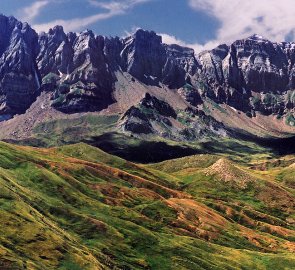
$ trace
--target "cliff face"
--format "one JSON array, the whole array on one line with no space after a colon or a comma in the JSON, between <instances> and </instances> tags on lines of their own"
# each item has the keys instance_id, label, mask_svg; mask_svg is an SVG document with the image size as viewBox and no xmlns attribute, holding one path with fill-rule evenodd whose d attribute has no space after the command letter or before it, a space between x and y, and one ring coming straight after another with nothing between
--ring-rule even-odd
<instances>
[{"instance_id":1,"label":"cliff face","mask_svg":"<svg viewBox=\"0 0 295 270\"><path fill-rule=\"evenodd\" d=\"M193 50L176 45L167 45L162 43L162 38L155 33L142 30L138 30L135 34L125 39L96 36L92 31L85 31L79 34L73 33L66 34L61 26L56 26L47 33L37 34L28 24L24 24L11 17L1 15L0 20L0 107L1 120L7 116L25 112L34 101L41 91L47 91L52 93L52 107L67 113L86 111L100 111L116 101L113 95L118 72L127 74L144 85L161 87L166 86L171 89L178 89L180 96L193 106L201 105L203 97L208 97L218 103L226 103L235 108L253 115L257 112L266 114L275 113L281 115L294 108L295 68L295 43L274 43L255 35L243 40L239 40L230 45L221 45L210 51L204 51L197 57Z\"/></svg>"},{"instance_id":2,"label":"cliff face","mask_svg":"<svg viewBox=\"0 0 295 270\"><path fill-rule=\"evenodd\" d=\"M52 91L52 106L64 112L69 113L84 111L98 111L106 107L115 101L112 94L116 80L116 71L126 72L144 84L153 85L165 84L171 88L178 88L183 86L190 77L194 75L199 66L192 50L175 45L169 46L162 43L161 37L152 32L139 30L132 36L126 39L110 38L95 35L90 31L85 31L79 34L71 33L66 34L61 26L56 26L47 33L42 33L38 36L28 24L23 24L12 17L1 16L0 25L1 37L0 50L1 58L0 62L1 96L1 115L23 113L32 103L40 91Z\"/></svg>"},{"instance_id":3,"label":"cliff face","mask_svg":"<svg viewBox=\"0 0 295 270\"><path fill-rule=\"evenodd\" d=\"M284 111L293 101L288 100L287 91L294 89L294 52L295 44L291 43L273 43L259 36L255 35L246 39L238 40L229 46L222 45L211 51L201 53L199 57L202 64L202 71L210 89L215 93L210 95L220 102L225 102L236 108L244 111L253 110L269 113L274 112L278 113ZM280 104L279 100L283 101Z\"/></svg>"},{"instance_id":4,"label":"cliff face","mask_svg":"<svg viewBox=\"0 0 295 270\"><path fill-rule=\"evenodd\" d=\"M39 53L37 59L38 67L43 78L43 84L42 86L45 90L53 92L53 106L65 112L70 112L100 110L112 102L112 91L114 78L107 62L106 55L104 52L105 44L104 38L100 36L96 36L90 31L83 32L79 35L72 33L66 35L63 31L62 27L58 26L48 32L50 33L40 35L39 40Z\"/></svg>"},{"instance_id":5,"label":"cliff face","mask_svg":"<svg viewBox=\"0 0 295 270\"><path fill-rule=\"evenodd\" d=\"M128 38L123 41L125 46L121 54L123 58L123 69L139 80L147 84L158 85L160 82L170 87L168 88L179 88L183 86L190 76L194 76L199 67L199 65L194 55L194 51L188 48L184 48L177 45L167 45L162 43L162 38L155 33L141 30L138 30L134 35Z\"/></svg>"},{"instance_id":6,"label":"cliff face","mask_svg":"<svg viewBox=\"0 0 295 270\"><path fill-rule=\"evenodd\" d=\"M73 33L65 34L60 26L58 26L46 33L41 34L39 38L39 53L37 57L37 64L43 79L43 89L49 91L53 91L53 106L65 112L91 111L100 110L106 107L115 101L112 97L116 80L116 71L124 72L128 73L141 82L148 85L158 85L162 82L172 88L178 88L184 85L189 74L193 75L197 69L198 65L197 60L195 59L193 50L179 47L175 45L169 46L162 43L161 37L152 32L139 30L132 36L125 39L113 38L107 38L100 36L96 36L90 31L85 31L78 35Z\"/></svg>"},{"instance_id":7,"label":"cliff face","mask_svg":"<svg viewBox=\"0 0 295 270\"><path fill-rule=\"evenodd\" d=\"M38 37L35 31L30 28L28 24L22 23L11 17L7 17L0 15L0 95L0 111L1 115L8 115L16 113L23 113L31 104L37 95L40 84L40 75L36 63L36 59L38 44Z\"/></svg>"}]
</instances>

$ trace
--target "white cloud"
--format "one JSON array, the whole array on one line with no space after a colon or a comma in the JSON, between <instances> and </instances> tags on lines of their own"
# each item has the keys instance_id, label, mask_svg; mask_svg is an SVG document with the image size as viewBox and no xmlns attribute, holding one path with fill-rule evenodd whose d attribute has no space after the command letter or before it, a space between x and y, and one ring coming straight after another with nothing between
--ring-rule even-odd
<instances>
[{"instance_id":1,"label":"white cloud","mask_svg":"<svg viewBox=\"0 0 295 270\"><path fill-rule=\"evenodd\" d=\"M95 7L101 8L106 10L106 11L98 13L94 15L80 18L76 18L67 20L63 20L61 19L41 24L36 24L33 26L38 32L44 31L48 31L48 29L53 27L56 25L62 25L66 31L78 31L85 28L90 25L94 23L99 21L108 19L112 17L124 14L131 9L137 5L142 4L152 0L128 0L114 1L104 2L93 0L88 0L88 3Z\"/></svg>"},{"instance_id":2,"label":"white cloud","mask_svg":"<svg viewBox=\"0 0 295 270\"><path fill-rule=\"evenodd\" d=\"M189 46L189 44L188 44L183 41L172 35L171 35L164 33L162 33L158 34L162 36L163 43L170 44L177 44L181 46Z\"/></svg>"},{"instance_id":3,"label":"white cloud","mask_svg":"<svg viewBox=\"0 0 295 270\"><path fill-rule=\"evenodd\" d=\"M168 44L178 44L178 45L194 49L195 53L198 54L198 53L207 49L213 48L219 45L219 43L218 42L214 40L207 43L203 45L198 43L187 43L184 41L172 35L167 34L165 33L161 33L162 39L163 43Z\"/></svg>"},{"instance_id":4,"label":"white cloud","mask_svg":"<svg viewBox=\"0 0 295 270\"><path fill-rule=\"evenodd\" d=\"M166 33L161 34L165 43L170 44L174 43L193 48L197 53L206 49L211 49L222 43L230 43L235 40L249 36L256 33L274 41L284 41L287 39L295 39L295 11L294 0L200 0L187 0L187 2L193 10L204 12L219 21L220 25L216 32L215 38L204 44L194 43L187 43L173 36ZM99 8L100 12L95 15L67 20L55 20L47 23L32 25L38 31L48 31L48 29L58 24L63 25L66 31L78 31L98 21L125 14L137 5L152 1L153 0L111 0L109 1L91 0L86 1L95 8ZM22 18L32 23L40 13L42 9L55 0L40 0L27 7L22 10Z\"/></svg>"},{"instance_id":5,"label":"white cloud","mask_svg":"<svg viewBox=\"0 0 295 270\"><path fill-rule=\"evenodd\" d=\"M41 24L37 24L33 25L34 29L38 32L44 31L46 32L51 28L52 28L57 25L62 25L64 28L66 32L73 31L77 31L81 29L86 28L87 26L92 24L98 21L107 19L120 14L111 12L101 13L95 15L82 18L76 18L68 20L61 20L63 19L56 20Z\"/></svg>"},{"instance_id":6,"label":"white cloud","mask_svg":"<svg viewBox=\"0 0 295 270\"><path fill-rule=\"evenodd\" d=\"M295 18L294 13L295 11L294 0L211 0L188 0L191 7L196 10L200 10L205 12L209 15L215 17L220 22L220 26L216 34L216 38L204 45L204 48L210 48L214 44L228 43L241 38L250 36L255 33L263 36L273 41L285 41L287 37L293 39L295 38Z\"/></svg>"},{"instance_id":7,"label":"white cloud","mask_svg":"<svg viewBox=\"0 0 295 270\"><path fill-rule=\"evenodd\" d=\"M109 10L120 12L124 12L129 9L139 4L142 4L146 2L148 2L151 0L130 0L103 2L95 0L88 0L88 1L91 5Z\"/></svg>"},{"instance_id":8,"label":"white cloud","mask_svg":"<svg viewBox=\"0 0 295 270\"><path fill-rule=\"evenodd\" d=\"M48 5L50 1L48 0L43 0L41 1L36 1L31 4L32 5L27 6L22 9L18 11L18 13L23 21L29 22L29 23L34 21L35 18L39 15L43 8L44 8Z\"/></svg>"}]
</instances>

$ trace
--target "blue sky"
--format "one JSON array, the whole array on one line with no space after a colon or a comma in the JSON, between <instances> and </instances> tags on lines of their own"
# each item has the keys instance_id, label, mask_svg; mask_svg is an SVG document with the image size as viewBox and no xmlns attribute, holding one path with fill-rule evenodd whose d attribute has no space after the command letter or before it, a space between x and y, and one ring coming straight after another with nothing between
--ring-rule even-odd
<instances>
[{"instance_id":1,"label":"blue sky","mask_svg":"<svg viewBox=\"0 0 295 270\"><path fill-rule=\"evenodd\" d=\"M197 52L206 49L210 49L221 43L229 43L237 39L257 33L275 41L294 40L295 26L295 9L294 0L189 0L21 0L1 0L1 12L6 15L12 15L23 21L27 21L38 31L45 31L57 24L63 25L66 31L73 31L78 32L87 28L93 30L96 34L124 36L138 28L153 30L162 35L165 43L178 43L182 45L193 47Z\"/></svg>"}]
</instances>

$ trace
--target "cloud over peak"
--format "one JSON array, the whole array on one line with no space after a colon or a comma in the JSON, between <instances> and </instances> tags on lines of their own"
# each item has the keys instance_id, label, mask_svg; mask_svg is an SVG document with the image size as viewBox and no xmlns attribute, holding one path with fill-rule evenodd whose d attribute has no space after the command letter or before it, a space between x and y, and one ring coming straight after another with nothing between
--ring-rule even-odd
<instances>
[{"instance_id":1,"label":"cloud over peak","mask_svg":"<svg viewBox=\"0 0 295 270\"><path fill-rule=\"evenodd\" d=\"M66 20L62 19L53 20L48 22L39 24L35 23L35 19L39 14L42 8L49 4L49 0L43 0L41 1L35 1L31 6L25 7L22 11L23 16L28 22L32 23L37 32L46 31L56 25L62 25L67 32L72 31L78 31L83 29L99 21L108 19L117 16L125 14L129 10L140 4L146 3L152 0L113 0L109 1L87 0L84 1L89 5L89 4L95 8L99 9L103 9L93 15L78 18L74 18ZM59 3L63 3L64 1L60 0Z\"/></svg>"},{"instance_id":2,"label":"cloud over peak","mask_svg":"<svg viewBox=\"0 0 295 270\"><path fill-rule=\"evenodd\" d=\"M255 33L261 35L270 40L279 42L284 41L295 41L295 29L294 0L190 0L184 0L181 5L191 8L190 12L193 17L196 10L196 15L193 24L203 23L206 30L206 23L210 24L210 17L214 22L218 21L217 27L214 25L215 30L209 29L212 38L203 44L198 41L198 36L193 39L194 31L193 27L190 34L191 41L187 42L180 40L175 34L172 22L166 23L165 28L160 28L163 32L162 36L164 42L169 44L174 43L189 47L194 48L197 53L206 49L211 49L217 45L225 43L229 44L235 40L250 36ZM29 22L38 31L46 31L58 24L64 26L65 31L80 31L100 21L128 14L134 8L145 3L155 3L154 7L159 8L158 2L169 2L164 0L60 0L30 0L30 5L24 7L18 11L19 16L21 20ZM37 22L41 14L48 6L56 5L56 8L70 6L76 1L76 7L85 4L88 8L75 17L68 19L61 18L54 19L47 16L48 21L44 23ZM175 10L176 14L173 19L177 26L185 27L185 24L192 24L187 17L177 17L178 10ZM168 15L167 20L163 20L164 13L170 6L162 5L164 10L159 17L161 21L168 22ZM199 20L198 15L200 12L207 15L205 20ZM136 25L143 27L141 17L137 16L137 20ZM173 12L173 2L177 1L177 9L180 6L178 0L171 0L171 7ZM154 21L150 25L156 25Z\"/></svg>"},{"instance_id":3,"label":"cloud over peak","mask_svg":"<svg viewBox=\"0 0 295 270\"><path fill-rule=\"evenodd\" d=\"M34 2L30 5L25 7L21 10L17 13L19 13L22 20L28 22L32 22L39 15L43 8L44 8L51 2L48 0L43 0L39 1L36 1Z\"/></svg>"},{"instance_id":4,"label":"cloud over peak","mask_svg":"<svg viewBox=\"0 0 295 270\"><path fill-rule=\"evenodd\" d=\"M258 0L207 0L189 0L189 5L196 10L201 10L214 17L220 22L220 26L216 33L216 39L221 43L227 43L242 37L249 36L255 33L262 35L274 41L285 41L287 37L295 39L293 31L295 27L294 4L294 0Z\"/></svg>"},{"instance_id":5,"label":"cloud over peak","mask_svg":"<svg viewBox=\"0 0 295 270\"><path fill-rule=\"evenodd\" d=\"M188 0L188 4L193 10L205 12L208 15L219 21L219 26L215 34L215 38L206 42L205 44L193 43L190 44L180 40L173 36L166 34L162 34L164 42L169 44L174 43L194 48L196 52L213 48L220 44L228 44L239 39L248 37L256 33L276 42L289 41L295 41L295 27L294 4L294 0L258 0Z\"/></svg>"}]
</instances>

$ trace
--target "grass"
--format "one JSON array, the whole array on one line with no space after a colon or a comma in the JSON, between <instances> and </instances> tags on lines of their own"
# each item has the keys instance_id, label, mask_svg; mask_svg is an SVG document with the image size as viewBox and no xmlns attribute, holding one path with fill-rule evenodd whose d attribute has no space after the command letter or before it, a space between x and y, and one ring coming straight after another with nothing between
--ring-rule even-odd
<instances>
[{"instance_id":1,"label":"grass","mask_svg":"<svg viewBox=\"0 0 295 270\"><path fill-rule=\"evenodd\" d=\"M82 143L46 149L0 143L0 269L7 269L193 269L294 269L295 259L291 249L293 244L294 228L284 220L295 215L290 201L284 217L278 212L270 211L272 204L265 196L265 189L272 176L272 184L285 187L285 170L289 170L287 165L276 169L270 168L267 177L259 174L245 164L245 159L237 163L231 161L236 168L252 175L255 181L245 189L239 189L237 180L234 185L226 182L217 175L206 175L205 171L222 157L218 155L197 155L151 165L139 165L111 155L91 146ZM276 204L276 209L280 209L285 202L279 195ZM65 129L55 123L52 128ZM283 195L292 193L285 188Z\"/></svg>"},{"instance_id":2,"label":"grass","mask_svg":"<svg viewBox=\"0 0 295 270\"><path fill-rule=\"evenodd\" d=\"M88 114L90 115L85 115L78 118L70 119L59 119L41 123L36 126L33 131L34 135L34 139L39 143L35 146L41 145L52 146L61 145L78 142L84 140L89 139L93 136L97 136L102 134L111 129L115 126L119 116L104 116L94 115Z\"/></svg>"}]
</instances>

